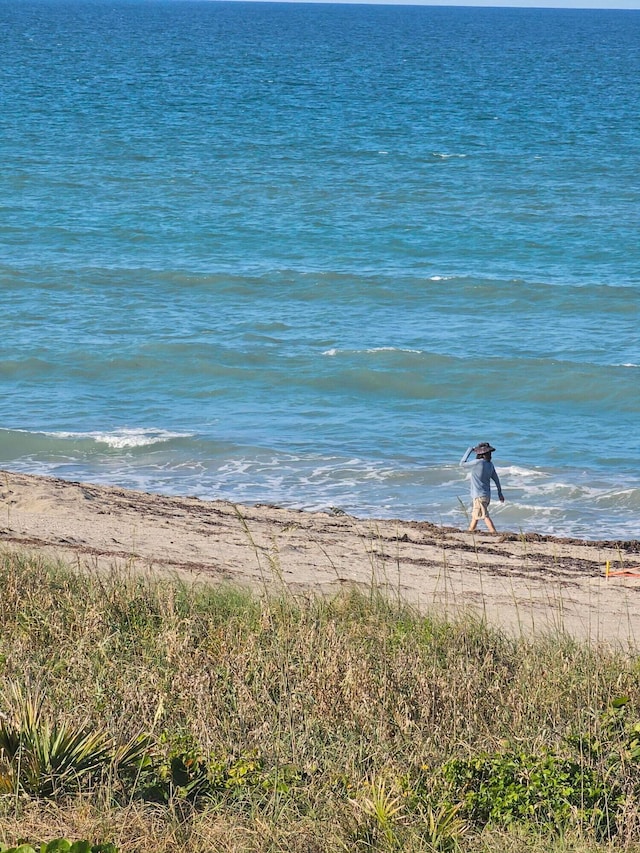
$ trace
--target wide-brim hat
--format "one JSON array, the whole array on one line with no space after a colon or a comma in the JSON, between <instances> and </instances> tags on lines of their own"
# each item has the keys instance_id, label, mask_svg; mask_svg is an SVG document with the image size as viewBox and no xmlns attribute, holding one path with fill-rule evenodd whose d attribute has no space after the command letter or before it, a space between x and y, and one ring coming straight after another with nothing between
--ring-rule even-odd
<instances>
[{"instance_id":1,"label":"wide-brim hat","mask_svg":"<svg viewBox=\"0 0 640 853\"><path fill-rule=\"evenodd\" d=\"M496 449L487 442L482 442L472 449L477 454L482 454L494 452Z\"/></svg>"}]
</instances>

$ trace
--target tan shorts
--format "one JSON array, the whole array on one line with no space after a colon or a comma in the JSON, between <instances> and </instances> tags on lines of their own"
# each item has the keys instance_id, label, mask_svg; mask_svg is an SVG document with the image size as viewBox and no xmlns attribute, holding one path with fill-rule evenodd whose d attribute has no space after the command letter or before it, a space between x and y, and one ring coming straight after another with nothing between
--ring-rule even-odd
<instances>
[{"instance_id":1,"label":"tan shorts","mask_svg":"<svg viewBox=\"0 0 640 853\"><path fill-rule=\"evenodd\" d=\"M490 499L489 497L478 497L473 500L472 520L484 519L489 517L488 510Z\"/></svg>"}]
</instances>

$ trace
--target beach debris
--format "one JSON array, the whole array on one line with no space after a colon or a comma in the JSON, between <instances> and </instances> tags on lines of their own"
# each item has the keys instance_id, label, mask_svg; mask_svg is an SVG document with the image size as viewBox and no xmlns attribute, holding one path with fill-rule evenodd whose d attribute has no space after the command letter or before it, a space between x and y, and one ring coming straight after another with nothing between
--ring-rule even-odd
<instances>
[{"instance_id":1,"label":"beach debris","mask_svg":"<svg viewBox=\"0 0 640 853\"><path fill-rule=\"evenodd\" d=\"M640 566L635 566L617 570L611 570L611 563L608 559L605 564L605 576L607 579L611 577L631 577L640 578Z\"/></svg>"}]
</instances>

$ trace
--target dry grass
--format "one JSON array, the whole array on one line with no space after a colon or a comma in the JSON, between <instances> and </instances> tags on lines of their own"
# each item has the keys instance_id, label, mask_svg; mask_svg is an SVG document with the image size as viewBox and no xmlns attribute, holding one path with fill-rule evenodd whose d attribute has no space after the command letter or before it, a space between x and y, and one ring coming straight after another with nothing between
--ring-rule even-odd
<instances>
[{"instance_id":1,"label":"dry grass","mask_svg":"<svg viewBox=\"0 0 640 853\"><path fill-rule=\"evenodd\" d=\"M419 615L376 594L350 594L334 599L258 599L235 589L187 586L122 571L100 576L48 565L36 558L5 555L0 566L0 673L3 682L42 692L49 715L70 725L88 725L126 740L140 733L151 734L160 748L181 743L222 759L258 756L267 769L296 768L298 782L287 791L272 786L191 809L183 803L149 804L109 783L70 798L45 802L7 796L0 803L0 840L14 842L19 837L45 840L61 835L115 841L123 851L167 851L179 846L192 851L313 851L379 849L417 851L452 848L477 851L605 850L590 837L562 838L513 829L474 832L460 822L451 832L426 833L427 818L404 804L408 778L428 780L430 772L449 758L505 749L567 751L568 736L578 731L598 735L600 714L614 697L624 694L640 709L637 661L633 655L579 644L562 635L516 640L473 619L450 622ZM389 833L367 829L381 830L384 821L366 814L374 784L386 786L390 804ZM631 801L616 845L634 848L638 824Z\"/></svg>"}]
</instances>

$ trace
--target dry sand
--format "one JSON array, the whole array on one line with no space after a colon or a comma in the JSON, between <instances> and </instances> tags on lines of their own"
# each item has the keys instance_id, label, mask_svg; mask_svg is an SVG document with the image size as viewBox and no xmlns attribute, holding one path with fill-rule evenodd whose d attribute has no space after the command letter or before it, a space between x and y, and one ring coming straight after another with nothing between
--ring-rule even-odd
<instances>
[{"instance_id":1,"label":"dry sand","mask_svg":"<svg viewBox=\"0 0 640 853\"><path fill-rule=\"evenodd\" d=\"M640 541L593 542L532 534L473 534L417 521L363 520L346 515L301 512L270 506L240 506L225 502L163 496L122 489L0 471L0 547L44 554L83 569L125 568L169 574L206 582L226 582L272 593L284 588L296 594L332 594L344 587L378 588L417 607L420 611L451 615L472 612L509 631L526 634L563 631L577 638L635 647L640 639ZM607 560L613 570L637 570L638 576L604 576Z\"/></svg>"}]
</instances>

